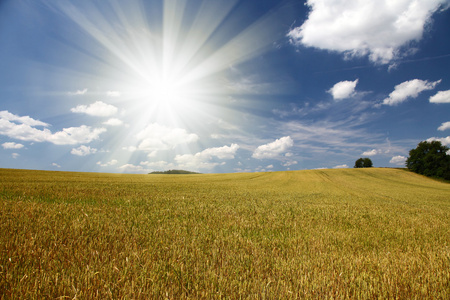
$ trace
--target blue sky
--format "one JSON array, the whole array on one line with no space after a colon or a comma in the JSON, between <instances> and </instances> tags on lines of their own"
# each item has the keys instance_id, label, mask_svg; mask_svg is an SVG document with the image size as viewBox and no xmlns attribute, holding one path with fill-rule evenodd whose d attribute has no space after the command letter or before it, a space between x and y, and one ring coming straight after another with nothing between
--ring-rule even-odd
<instances>
[{"instance_id":1,"label":"blue sky","mask_svg":"<svg viewBox=\"0 0 450 300\"><path fill-rule=\"evenodd\" d=\"M207 173L272 171L353 167L355 159L368 156L376 167L403 167L408 151L424 140L438 140L450 146L450 2L441 0L374 0L242 1L160 0L95 1L3 0L0 6L0 167L51 170L105 172L145 173L157 170L182 169Z\"/></svg>"}]
</instances>

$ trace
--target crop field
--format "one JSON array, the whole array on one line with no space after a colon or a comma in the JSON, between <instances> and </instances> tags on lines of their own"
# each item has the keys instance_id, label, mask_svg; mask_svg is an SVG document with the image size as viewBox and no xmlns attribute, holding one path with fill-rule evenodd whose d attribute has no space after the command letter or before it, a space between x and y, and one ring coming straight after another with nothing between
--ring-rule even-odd
<instances>
[{"instance_id":1,"label":"crop field","mask_svg":"<svg viewBox=\"0 0 450 300\"><path fill-rule=\"evenodd\" d=\"M371 168L260 173L174 175L134 175L56 172L0 169L0 299L9 299L272 299L450 299L450 184L429 179L404 170Z\"/></svg>"}]
</instances>

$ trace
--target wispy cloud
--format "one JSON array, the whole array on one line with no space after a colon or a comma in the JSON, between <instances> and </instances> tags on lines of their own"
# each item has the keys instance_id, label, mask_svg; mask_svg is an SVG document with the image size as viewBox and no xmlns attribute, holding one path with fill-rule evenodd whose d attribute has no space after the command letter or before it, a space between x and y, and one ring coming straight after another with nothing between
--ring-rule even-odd
<instances>
[{"instance_id":1,"label":"wispy cloud","mask_svg":"<svg viewBox=\"0 0 450 300\"><path fill-rule=\"evenodd\" d=\"M126 173L149 173L150 171L142 166L138 165L137 166L132 164L127 164L120 166L118 169L123 172Z\"/></svg>"},{"instance_id":2,"label":"wispy cloud","mask_svg":"<svg viewBox=\"0 0 450 300\"><path fill-rule=\"evenodd\" d=\"M118 91L107 91L106 94L108 97L120 97L121 95L122 94Z\"/></svg>"},{"instance_id":3,"label":"wispy cloud","mask_svg":"<svg viewBox=\"0 0 450 300\"><path fill-rule=\"evenodd\" d=\"M430 82L426 80L412 79L414 80L407 81L395 86L394 92L391 92L388 98L384 99L382 104L392 106L397 105L411 98L416 98L421 92L434 89L441 81L441 80Z\"/></svg>"},{"instance_id":4,"label":"wispy cloud","mask_svg":"<svg viewBox=\"0 0 450 300\"><path fill-rule=\"evenodd\" d=\"M88 89L86 88L82 90L78 90L74 92L68 92L68 95L73 96L83 95L87 93Z\"/></svg>"}]
</instances>

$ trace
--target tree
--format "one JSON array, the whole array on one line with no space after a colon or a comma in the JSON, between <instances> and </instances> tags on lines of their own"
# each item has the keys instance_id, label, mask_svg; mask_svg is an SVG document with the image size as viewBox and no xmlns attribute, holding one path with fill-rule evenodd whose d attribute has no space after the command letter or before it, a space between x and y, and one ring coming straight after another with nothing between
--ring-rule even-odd
<instances>
[{"instance_id":1,"label":"tree","mask_svg":"<svg viewBox=\"0 0 450 300\"><path fill-rule=\"evenodd\" d=\"M354 168L366 168L373 167L373 165L372 161L368 158L359 158L359 159L355 161L355 165Z\"/></svg>"},{"instance_id":2,"label":"tree","mask_svg":"<svg viewBox=\"0 0 450 300\"><path fill-rule=\"evenodd\" d=\"M426 176L443 178L449 180L450 180L450 155L446 153L450 150L447 146L442 145L440 141L424 141L420 142L416 148L409 151L409 156L406 161L406 167L412 171Z\"/></svg>"}]
</instances>

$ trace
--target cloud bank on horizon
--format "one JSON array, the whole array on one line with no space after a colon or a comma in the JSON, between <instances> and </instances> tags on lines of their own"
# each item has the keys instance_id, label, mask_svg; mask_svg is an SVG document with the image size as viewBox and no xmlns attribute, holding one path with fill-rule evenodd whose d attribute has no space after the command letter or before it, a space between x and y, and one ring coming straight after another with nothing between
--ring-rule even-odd
<instances>
[{"instance_id":1,"label":"cloud bank on horizon","mask_svg":"<svg viewBox=\"0 0 450 300\"><path fill-rule=\"evenodd\" d=\"M409 150L422 140L438 140L450 146L450 136L438 137L450 129L450 79L449 0L350 1L346 0L269 1L265 4L248 0L238 0L219 3L199 0L131 1L126 3L52 2L38 0L32 3L5 2L0 12L0 43L8 46L0 51L0 88L2 95L0 110L0 162L2 167L145 173L157 170L178 169L205 172L244 172L323 168L348 168L359 156L370 157L376 166L403 166Z\"/></svg>"}]
</instances>

